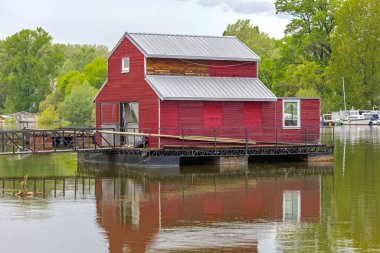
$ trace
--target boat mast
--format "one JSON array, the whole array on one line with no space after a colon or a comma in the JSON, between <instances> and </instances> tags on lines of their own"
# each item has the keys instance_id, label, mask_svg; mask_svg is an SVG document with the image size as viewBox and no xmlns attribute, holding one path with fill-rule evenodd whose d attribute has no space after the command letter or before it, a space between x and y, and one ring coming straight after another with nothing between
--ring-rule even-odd
<instances>
[{"instance_id":1,"label":"boat mast","mask_svg":"<svg viewBox=\"0 0 380 253\"><path fill-rule=\"evenodd\" d=\"M344 103L344 110L346 111L347 110L346 107L346 99L345 88L344 77L342 76L343 91Z\"/></svg>"}]
</instances>

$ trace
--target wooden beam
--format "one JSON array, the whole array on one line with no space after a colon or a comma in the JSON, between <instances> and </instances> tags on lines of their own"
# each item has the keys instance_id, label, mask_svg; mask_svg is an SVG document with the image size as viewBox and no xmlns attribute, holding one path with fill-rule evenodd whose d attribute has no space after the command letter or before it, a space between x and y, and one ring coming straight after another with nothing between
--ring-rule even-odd
<instances>
[{"instance_id":1,"label":"wooden beam","mask_svg":"<svg viewBox=\"0 0 380 253\"><path fill-rule=\"evenodd\" d=\"M167 135L161 134L152 134L142 133L122 132L112 131L100 130L99 133L109 134L124 135L134 136L155 137L168 138L184 140L197 141L211 142L228 143L252 144L256 144L256 140L250 140L231 138L218 137L196 136Z\"/></svg>"}]
</instances>

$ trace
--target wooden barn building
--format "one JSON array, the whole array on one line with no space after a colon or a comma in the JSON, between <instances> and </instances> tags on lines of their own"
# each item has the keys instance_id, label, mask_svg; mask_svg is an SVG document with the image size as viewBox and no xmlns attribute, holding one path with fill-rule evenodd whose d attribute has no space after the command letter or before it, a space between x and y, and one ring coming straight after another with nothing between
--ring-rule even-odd
<instances>
[{"instance_id":1,"label":"wooden barn building","mask_svg":"<svg viewBox=\"0 0 380 253\"><path fill-rule=\"evenodd\" d=\"M305 99L295 98L278 98L258 79L258 72L260 57L235 37L225 36L200 36L134 33L125 33L110 54L108 58L108 77L95 98L96 108L96 126L130 132L135 131L163 135L186 136L207 136L225 138L248 139L266 143L280 142L289 143L317 142L319 138L320 112L320 100L316 98ZM162 147L182 143L186 140L156 136L149 138L149 147ZM131 137L126 138L121 137L116 141L127 144Z\"/></svg>"}]
</instances>

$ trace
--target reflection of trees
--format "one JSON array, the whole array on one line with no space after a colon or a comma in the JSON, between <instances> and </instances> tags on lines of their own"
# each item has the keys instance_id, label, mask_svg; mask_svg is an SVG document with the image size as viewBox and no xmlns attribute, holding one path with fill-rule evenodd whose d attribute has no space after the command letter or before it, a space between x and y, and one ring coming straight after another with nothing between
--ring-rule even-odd
<instances>
[{"instance_id":1,"label":"reflection of trees","mask_svg":"<svg viewBox=\"0 0 380 253\"><path fill-rule=\"evenodd\" d=\"M379 163L380 157L379 147L380 139L380 127L358 126L346 126L336 128L334 177L322 177L321 192L321 218L320 223L304 224L290 231L280 227L281 232L277 234L277 240L285 248L289 247L296 251L300 249L307 249L311 252L366 251L377 251L380 247L380 217L379 213L380 195L380 185L377 181L380 177ZM291 234L294 240L290 240L289 234Z\"/></svg>"}]
</instances>

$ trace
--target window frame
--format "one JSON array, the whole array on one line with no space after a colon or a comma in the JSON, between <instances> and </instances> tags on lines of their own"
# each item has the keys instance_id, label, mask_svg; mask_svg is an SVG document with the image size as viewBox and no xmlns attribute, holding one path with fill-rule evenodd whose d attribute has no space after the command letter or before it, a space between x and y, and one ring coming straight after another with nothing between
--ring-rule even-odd
<instances>
[{"instance_id":1,"label":"window frame","mask_svg":"<svg viewBox=\"0 0 380 253\"><path fill-rule=\"evenodd\" d=\"M301 128L301 109L300 111L301 104L300 99L283 99L282 104L282 124L284 129L297 129ZM297 125L295 126L286 126L285 123L285 104L288 103L294 103L294 101L297 105Z\"/></svg>"},{"instance_id":2,"label":"window frame","mask_svg":"<svg viewBox=\"0 0 380 253\"><path fill-rule=\"evenodd\" d=\"M130 57L123 57L121 61L121 73L129 73L130 71ZM126 66L125 61L129 62L128 63L128 66Z\"/></svg>"}]
</instances>

